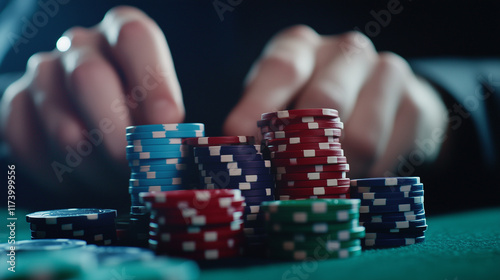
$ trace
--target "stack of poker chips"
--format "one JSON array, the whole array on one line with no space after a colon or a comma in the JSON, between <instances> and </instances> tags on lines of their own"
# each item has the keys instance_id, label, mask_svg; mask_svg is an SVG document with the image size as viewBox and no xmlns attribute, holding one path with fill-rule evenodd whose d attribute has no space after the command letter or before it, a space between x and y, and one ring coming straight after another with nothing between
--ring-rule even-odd
<instances>
[{"instance_id":1,"label":"stack of poker chips","mask_svg":"<svg viewBox=\"0 0 500 280\"><path fill-rule=\"evenodd\" d=\"M149 246L159 254L165 254L199 260L210 260L233 257L240 255L243 241L243 207L244 199L239 190L184 190L180 191L141 193L140 197L151 212Z\"/></svg>"},{"instance_id":2,"label":"stack of poker chips","mask_svg":"<svg viewBox=\"0 0 500 280\"><path fill-rule=\"evenodd\" d=\"M131 170L131 174L129 182L129 192L131 196L131 206L129 236L133 244L137 246L147 246L149 218L150 214L147 209L139 200L139 194L145 192L180 190L190 188L192 175L189 170L194 171L192 158L187 147L182 144L183 138L204 136L204 125L200 123L182 123L180 124L163 124L132 126L126 128L128 144L126 148L126 154Z\"/></svg>"},{"instance_id":3,"label":"stack of poker chips","mask_svg":"<svg viewBox=\"0 0 500 280\"><path fill-rule=\"evenodd\" d=\"M361 199L360 215L360 224L366 228L366 237L363 241L364 248L380 248L395 247L419 243L425 241L425 232L427 228L424 204L424 190L419 177L389 177L387 178L372 178L353 180L351 182L351 196L357 198Z\"/></svg>"},{"instance_id":4,"label":"stack of poker chips","mask_svg":"<svg viewBox=\"0 0 500 280\"><path fill-rule=\"evenodd\" d=\"M302 260L311 259L318 260L336 258L346 258L359 255L362 249L360 238L364 238L365 232L363 227L358 225L360 201L356 199L309 199L305 200L276 201L263 203L262 208L266 215L266 227L269 234L267 246L269 257L290 260Z\"/></svg>"},{"instance_id":5,"label":"stack of poker chips","mask_svg":"<svg viewBox=\"0 0 500 280\"><path fill-rule=\"evenodd\" d=\"M244 219L244 230L246 238L246 252L250 254L257 252L262 253L262 250L266 236L264 226L264 217L260 210L260 204L264 201L269 201L274 200L274 178L271 173L270 162L263 159L260 150L260 146L254 145L254 138L243 136L229 136L225 137L210 137L186 139L185 142L193 148L194 161L198 164L198 168L200 172L200 182L203 189L239 189L245 198Z\"/></svg>"},{"instance_id":6,"label":"stack of poker chips","mask_svg":"<svg viewBox=\"0 0 500 280\"><path fill-rule=\"evenodd\" d=\"M268 151L268 155L271 159L273 170L276 174L276 198L280 200L288 200L318 198L348 198L350 181L345 174L350 170L339 141L343 125L335 109L299 109L297 110L281 111L262 114L261 120L257 124L261 129L263 143Z\"/></svg>"},{"instance_id":7,"label":"stack of poker chips","mask_svg":"<svg viewBox=\"0 0 500 280\"><path fill-rule=\"evenodd\" d=\"M73 208L71 209L63 209L43 211L36 212L26 215L27 221L30 225L32 239L55 239L61 238L85 240L87 244L104 245L114 245L116 242L116 234L115 219L118 211L109 209Z\"/></svg>"}]
</instances>

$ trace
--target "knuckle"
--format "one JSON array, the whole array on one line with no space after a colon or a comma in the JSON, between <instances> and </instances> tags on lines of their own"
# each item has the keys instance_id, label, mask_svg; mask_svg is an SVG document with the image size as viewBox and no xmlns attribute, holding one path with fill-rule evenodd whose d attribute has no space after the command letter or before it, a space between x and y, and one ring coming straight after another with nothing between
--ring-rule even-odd
<instances>
[{"instance_id":1,"label":"knuckle","mask_svg":"<svg viewBox=\"0 0 500 280\"><path fill-rule=\"evenodd\" d=\"M34 54L28 59L27 66L28 71L39 72L45 72L42 70L44 70L53 65L55 61L55 57L51 53L47 52L39 52L41 53L36 53Z\"/></svg>"},{"instance_id":2,"label":"knuckle","mask_svg":"<svg viewBox=\"0 0 500 280\"><path fill-rule=\"evenodd\" d=\"M74 40L78 40L82 38L86 38L90 33L91 32L87 29L79 26L74 26L76 27L73 27L64 32L63 36L65 36L69 37L72 41Z\"/></svg>"},{"instance_id":3,"label":"knuckle","mask_svg":"<svg viewBox=\"0 0 500 280\"><path fill-rule=\"evenodd\" d=\"M390 73L408 74L410 71L410 67L407 61L400 56L394 53L390 52L383 52L379 54L379 58L377 64L377 68L378 70Z\"/></svg>"},{"instance_id":4,"label":"knuckle","mask_svg":"<svg viewBox=\"0 0 500 280\"><path fill-rule=\"evenodd\" d=\"M300 66L294 61L290 58L286 58L282 56L272 55L273 56L268 56L264 58L260 62L260 67L270 69L270 72L275 73L283 79L292 82L301 79L303 75Z\"/></svg>"},{"instance_id":5,"label":"knuckle","mask_svg":"<svg viewBox=\"0 0 500 280\"><path fill-rule=\"evenodd\" d=\"M88 59L83 61L82 61L77 65L74 68L70 73L68 78L71 84L75 87L86 86L91 82L94 77L102 76L102 73L105 67L104 67L103 63L95 59Z\"/></svg>"},{"instance_id":6,"label":"knuckle","mask_svg":"<svg viewBox=\"0 0 500 280\"><path fill-rule=\"evenodd\" d=\"M123 44L127 45L131 43L140 41L144 43L152 40L161 32L154 22L146 18L136 18L129 20L122 24L117 38L117 45Z\"/></svg>"},{"instance_id":7,"label":"knuckle","mask_svg":"<svg viewBox=\"0 0 500 280\"><path fill-rule=\"evenodd\" d=\"M302 25L296 25L286 29L279 34L279 36L295 38L295 39L311 41L319 38L319 36L317 32L309 26L300 24Z\"/></svg>"},{"instance_id":8,"label":"knuckle","mask_svg":"<svg viewBox=\"0 0 500 280\"><path fill-rule=\"evenodd\" d=\"M372 42L367 36L360 32L356 31L351 31L340 35L339 40L340 44L349 46L354 47L358 49L363 50L367 52L375 52L375 48Z\"/></svg>"}]
</instances>

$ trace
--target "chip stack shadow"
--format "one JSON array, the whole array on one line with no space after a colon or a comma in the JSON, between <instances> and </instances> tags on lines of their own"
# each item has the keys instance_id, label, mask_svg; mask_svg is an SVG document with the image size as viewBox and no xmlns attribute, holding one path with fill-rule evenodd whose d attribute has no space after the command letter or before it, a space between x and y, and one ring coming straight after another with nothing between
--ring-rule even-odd
<instances>
[{"instance_id":1,"label":"chip stack shadow","mask_svg":"<svg viewBox=\"0 0 500 280\"><path fill-rule=\"evenodd\" d=\"M264 155L271 160L272 168L276 178L276 200L288 200L322 198L349 198L349 189L350 181L347 177L349 167L340 143L341 132L343 125L336 110L332 109L299 109L295 110L281 111L262 114L261 119L257 124L261 131Z\"/></svg>"},{"instance_id":2,"label":"chip stack shadow","mask_svg":"<svg viewBox=\"0 0 500 280\"><path fill-rule=\"evenodd\" d=\"M420 177L389 177L385 178L371 178L351 180L351 196L357 198L361 199L360 214L360 224L366 228L366 238L362 241L362 245L366 248L381 248L396 247L420 243L425 241L425 232L427 228L424 204L424 194L423 185L420 181Z\"/></svg>"},{"instance_id":3,"label":"chip stack shadow","mask_svg":"<svg viewBox=\"0 0 500 280\"><path fill-rule=\"evenodd\" d=\"M204 124L198 123L181 123L179 124L162 124L131 126L126 128L126 136L127 140L126 155L131 171L129 183L129 192L131 196L130 224L127 233L128 244L143 247L147 246L149 220L150 212L139 200L139 194L144 192L182 190L191 188L198 182L192 181L194 169L192 158L187 147L182 144L184 138L204 136Z\"/></svg>"},{"instance_id":4,"label":"chip stack shadow","mask_svg":"<svg viewBox=\"0 0 500 280\"><path fill-rule=\"evenodd\" d=\"M271 173L270 162L263 159L260 150L260 146L254 144L254 137L244 136L227 136L223 137L207 137L187 139L185 141L192 149L194 160L198 167L200 178L200 184L203 189L239 189L245 198L243 219L244 221L244 230L246 239L245 246L245 252L250 255L262 254L264 247L264 242L266 237L264 227L264 217L260 210L260 206L261 202L274 200L274 178Z\"/></svg>"}]
</instances>

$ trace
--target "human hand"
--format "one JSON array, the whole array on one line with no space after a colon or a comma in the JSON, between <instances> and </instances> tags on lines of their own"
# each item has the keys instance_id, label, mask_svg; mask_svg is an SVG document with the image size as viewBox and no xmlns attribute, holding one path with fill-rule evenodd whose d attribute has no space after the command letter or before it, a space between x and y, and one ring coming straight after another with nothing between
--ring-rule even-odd
<instances>
[{"instance_id":1,"label":"human hand","mask_svg":"<svg viewBox=\"0 0 500 280\"><path fill-rule=\"evenodd\" d=\"M416 146L415 141L432 138L436 132L444 132L447 124L446 109L438 94L429 84L415 76L408 64L404 59L392 53L378 53L369 39L361 33L353 32L340 35L321 36L307 26L295 26L281 32L272 38L248 74L245 91L240 101L227 118L224 128L226 135L258 135L256 123L262 113L288 109L313 108L329 108L338 109L345 126L343 138L341 142L351 167L350 178L357 178L371 176L385 176L396 167L399 156L407 156ZM433 160L439 152L439 146L428 154L426 160Z\"/></svg>"}]
</instances>

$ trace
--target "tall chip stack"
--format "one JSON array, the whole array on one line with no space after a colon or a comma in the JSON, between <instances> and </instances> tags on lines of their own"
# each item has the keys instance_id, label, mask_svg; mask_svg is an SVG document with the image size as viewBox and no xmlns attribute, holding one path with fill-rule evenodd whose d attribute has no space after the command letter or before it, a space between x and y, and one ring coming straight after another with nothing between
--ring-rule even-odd
<instances>
[{"instance_id":1,"label":"tall chip stack","mask_svg":"<svg viewBox=\"0 0 500 280\"><path fill-rule=\"evenodd\" d=\"M128 231L128 238L135 246L147 247L149 219L150 214L147 209L139 200L139 194L144 192L182 190L192 188L191 173L194 169L191 156L187 147L182 144L184 138L204 136L204 125L200 123L183 123L181 124L163 124L132 126L126 128L126 135L127 141L126 154L131 170L131 174L129 182L129 192L131 196L130 227Z\"/></svg>"},{"instance_id":2,"label":"tall chip stack","mask_svg":"<svg viewBox=\"0 0 500 280\"><path fill-rule=\"evenodd\" d=\"M88 244L103 245L113 245L117 242L115 220L117 215L117 211L112 209L76 208L69 209L61 209L36 212L26 215L27 221L30 225L32 239L77 239L86 241Z\"/></svg>"},{"instance_id":3,"label":"tall chip stack","mask_svg":"<svg viewBox=\"0 0 500 280\"><path fill-rule=\"evenodd\" d=\"M198 260L213 260L238 256L241 254L241 247L244 241L243 230L243 217L244 200L240 190L190 190L144 193L140 194L141 199L151 212L149 246L159 254L164 254Z\"/></svg>"},{"instance_id":4,"label":"tall chip stack","mask_svg":"<svg viewBox=\"0 0 500 280\"><path fill-rule=\"evenodd\" d=\"M297 200L264 202L262 208L266 216L266 227L269 235L267 244L269 257L288 260L320 260L336 258L347 258L359 255L362 249L360 240L365 234L365 228L359 225L359 213L360 201L356 199L307 199L305 200Z\"/></svg>"},{"instance_id":5,"label":"tall chip stack","mask_svg":"<svg viewBox=\"0 0 500 280\"><path fill-rule=\"evenodd\" d=\"M271 160L273 170L276 175L276 198L280 200L288 200L318 198L348 198L350 181L346 175L350 169L340 143L341 132L343 125L336 110L332 109L296 109L262 114L261 120L256 124L261 130L263 144L268 151L268 155Z\"/></svg>"},{"instance_id":6,"label":"tall chip stack","mask_svg":"<svg viewBox=\"0 0 500 280\"><path fill-rule=\"evenodd\" d=\"M262 253L266 236L264 228L264 217L260 210L260 204L264 201L270 201L274 200L274 178L271 173L270 162L263 159L260 150L260 146L254 144L254 138L245 136L227 136L223 137L207 137L187 139L184 141L193 149L194 160L198 165L200 177L200 183L203 189L239 189L245 198L244 217L244 230L246 238L245 247L245 252L249 254Z\"/></svg>"},{"instance_id":7,"label":"tall chip stack","mask_svg":"<svg viewBox=\"0 0 500 280\"><path fill-rule=\"evenodd\" d=\"M396 247L420 243L425 241L425 232L427 228L424 204L424 194L423 185L420 181L420 177L390 177L386 178L371 178L351 180L351 196L361 199L360 216L360 224L366 228L366 238L362 241L365 248L381 248Z\"/></svg>"}]
</instances>

